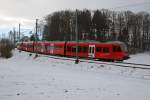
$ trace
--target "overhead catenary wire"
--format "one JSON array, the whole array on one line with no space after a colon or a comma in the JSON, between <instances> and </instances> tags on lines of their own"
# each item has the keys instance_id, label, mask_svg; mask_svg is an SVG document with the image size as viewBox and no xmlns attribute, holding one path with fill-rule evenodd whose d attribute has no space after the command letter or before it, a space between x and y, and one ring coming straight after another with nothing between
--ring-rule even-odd
<instances>
[{"instance_id":1,"label":"overhead catenary wire","mask_svg":"<svg viewBox=\"0 0 150 100\"><path fill-rule=\"evenodd\" d=\"M131 4L125 5L114 7L113 6L114 10L116 8L123 8L128 7L139 6L146 5L150 5L150 1L148 2L144 2Z\"/></svg>"},{"instance_id":2,"label":"overhead catenary wire","mask_svg":"<svg viewBox=\"0 0 150 100\"><path fill-rule=\"evenodd\" d=\"M146 6L150 5L150 1L146 1L148 2L140 2L132 4L130 4L119 6L114 7L110 8L107 9L114 10L124 8L133 8L142 6Z\"/></svg>"}]
</instances>

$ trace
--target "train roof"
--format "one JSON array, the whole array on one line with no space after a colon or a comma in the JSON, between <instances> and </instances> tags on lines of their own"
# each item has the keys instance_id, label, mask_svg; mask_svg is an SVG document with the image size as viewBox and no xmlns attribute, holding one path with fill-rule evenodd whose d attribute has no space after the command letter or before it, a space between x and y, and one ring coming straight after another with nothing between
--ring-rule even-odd
<instances>
[{"instance_id":1,"label":"train roof","mask_svg":"<svg viewBox=\"0 0 150 100\"><path fill-rule=\"evenodd\" d=\"M93 41L79 41L79 43L89 43L93 44L91 43L100 44L126 44L120 41L111 41L105 42ZM76 43L76 41L69 41L69 43Z\"/></svg>"},{"instance_id":2,"label":"train roof","mask_svg":"<svg viewBox=\"0 0 150 100\"><path fill-rule=\"evenodd\" d=\"M124 42L118 41L111 41L103 42L91 40L85 40L83 41L78 41L78 43L91 43L91 44L95 43L96 44L126 44ZM65 43L65 41L37 41L39 44L40 42L49 43L49 42L52 43ZM67 41L67 43L77 43L76 41ZM23 42L24 43L32 43L36 41L29 41L27 42ZM23 43L21 42L19 42L19 43Z\"/></svg>"}]
</instances>

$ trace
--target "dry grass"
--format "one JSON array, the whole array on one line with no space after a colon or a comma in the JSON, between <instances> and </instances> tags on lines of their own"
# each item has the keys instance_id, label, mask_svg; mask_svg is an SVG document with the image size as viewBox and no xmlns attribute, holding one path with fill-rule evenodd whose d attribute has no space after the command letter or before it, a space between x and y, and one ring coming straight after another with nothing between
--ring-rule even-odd
<instances>
[{"instance_id":1,"label":"dry grass","mask_svg":"<svg viewBox=\"0 0 150 100\"><path fill-rule=\"evenodd\" d=\"M12 56L12 52L11 52L14 47L14 45L7 39L2 39L0 42L0 57L7 58L13 57Z\"/></svg>"}]
</instances>

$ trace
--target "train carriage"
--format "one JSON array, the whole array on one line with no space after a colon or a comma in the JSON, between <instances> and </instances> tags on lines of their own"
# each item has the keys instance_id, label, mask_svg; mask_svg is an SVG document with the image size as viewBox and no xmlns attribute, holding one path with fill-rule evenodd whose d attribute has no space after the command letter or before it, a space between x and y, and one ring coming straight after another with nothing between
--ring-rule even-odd
<instances>
[{"instance_id":1,"label":"train carriage","mask_svg":"<svg viewBox=\"0 0 150 100\"><path fill-rule=\"evenodd\" d=\"M45 43L46 50L46 54L57 55L64 56L65 54L65 47L66 43L64 42L49 42Z\"/></svg>"},{"instance_id":2,"label":"train carriage","mask_svg":"<svg viewBox=\"0 0 150 100\"><path fill-rule=\"evenodd\" d=\"M127 50L126 52L123 48L122 50L122 46L125 46L122 44L118 44L114 43L110 44L111 43L107 44L108 43L104 44L95 44L95 58L97 59L112 60L125 60L126 57L127 59L128 53L127 55Z\"/></svg>"},{"instance_id":3,"label":"train carriage","mask_svg":"<svg viewBox=\"0 0 150 100\"><path fill-rule=\"evenodd\" d=\"M78 56L82 58L87 58L88 56L88 48L89 44L87 43L79 43L78 46ZM69 42L71 43L68 42L66 45L66 56L72 57L76 56L76 54L77 44L74 42L75 43L71 42L73 43Z\"/></svg>"},{"instance_id":4,"label":"train carriage","mask_svg":"<svg viewBox=\"0 0 150 100\"><path fill-rule=\"evenodd\" d=\"M35 42L34 45L34 52L36 53L45 54L46 50L45 46L45 42Z\"/></svg>"},{"instance_id":5,"label":"train carriage","mask_svg":"<svg viewBox=\"0 0 150 100\"><path fill-rule=\"evenodd\" d=\"M125 50L125 45L119 42L120 43L116 43L116 42L114 43L79 43L78 46L78 54L77 52L78 57L85 58L96 59L109 60L113 61L114 60L124 60L128 58L127 50ZM77 44L75 43L67 43L66 48L67 46L66 52L66 56L72 56L70 57L76 56L76 48Z\"/></svg>"},{"instance_id":6,"label":"train carriage","mask_svg":"<svg viewBox=\"0 0 150 100\"><path fill-rule=\"evenodd\" d=\"M113 42L107 43L91 42L92 43L79 42L78 45L78 54L77 52L78 57L82 58L93 59L109 60L113 61L115 60L119 60L121 61L129 58L129 54L128 56L126 45L121 42ZM76 52L77 46L76 42L24 42L19 45L22 46L17 48L22 50L30 52L34 52L44 54L57 55L61 56L74 57L76 56Z\"/></svg>"},{"instance_id":7,"label":"train carriage","mask_svg":"<svg viewBox=\"0 0 150 100\"><path fill-rule=\"evenodd\" d=\"M34 42L27 42L26 45L28 53L29 52L34 52Z\"/></svg>"},{"instance_id":8,"label":"train carriage","mask_svg":"<svg viewBox=\"0 0 150 100\"><path fill-rule=\"evenodd\" d=\"M94 52L92 56L94 57L92 58L99 59L108 59L108 60L112 59L112 44L94 44L92 50L93 48ZM92 52L91 53L92 55Z\"/></svg>"}]
</instances>

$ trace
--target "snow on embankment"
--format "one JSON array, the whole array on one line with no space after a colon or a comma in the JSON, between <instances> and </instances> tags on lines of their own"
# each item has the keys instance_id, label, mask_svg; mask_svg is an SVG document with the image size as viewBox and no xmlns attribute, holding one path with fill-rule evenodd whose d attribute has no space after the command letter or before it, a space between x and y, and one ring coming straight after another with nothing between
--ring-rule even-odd
<instances>
[{"instance_id":1,"label":"snow on embankment","mask_svg":"<svg viewBox=\"0 0 150 100\"><path fill-rule=\"evenodd\" d=\"M82 63L76 64L72 61L67 61L55 59L44 57L39 57L33 60L33 56L29 57L29 53L22 52L20 53L16 50L13 57L7 60L0 59L0 100L148 100L150 97L149 92L150 94L150 80L146 78L146 80L142 75L149 73L142 70L133 69L125 68L121 68L114 66L99 65L97 64Z\"/></svg>"},{"instance_id":2,"label":"snow on embankment","mask_svg":"<svg viewBox=\"0 0 150 100\"><path fill-rule=\"evenodd\" d=\"M148 53L144 53L133 55L130 56L132 57L124 62L127 62L133 63L144 64L150 64L150 52L146 52Z\"/></svg>"}]
</instances>

